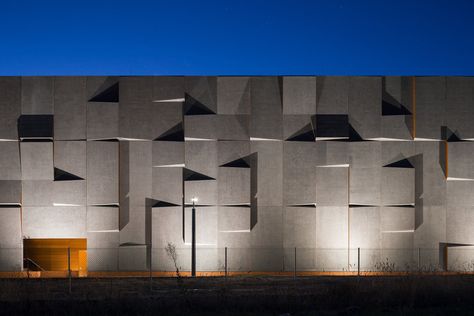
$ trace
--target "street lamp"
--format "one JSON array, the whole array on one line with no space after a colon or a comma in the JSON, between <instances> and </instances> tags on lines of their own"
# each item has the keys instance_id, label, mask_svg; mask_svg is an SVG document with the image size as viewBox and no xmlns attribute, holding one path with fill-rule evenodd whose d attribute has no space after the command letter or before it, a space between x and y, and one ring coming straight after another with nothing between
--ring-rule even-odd
<instances>
[{"instance_id":1,"label":"street lamp","mask_svg":"<svg viewBox=\"0 0 474 316\"><path fill-rule=\"evenodd\" d=\"M192 205L192 248L191 261L192 259L191 266L191 273L192 277L196 277L196 231L195 204L198 200L198 198L194 196L191 200L193 204Z\"/></svg>"}]
</instances>

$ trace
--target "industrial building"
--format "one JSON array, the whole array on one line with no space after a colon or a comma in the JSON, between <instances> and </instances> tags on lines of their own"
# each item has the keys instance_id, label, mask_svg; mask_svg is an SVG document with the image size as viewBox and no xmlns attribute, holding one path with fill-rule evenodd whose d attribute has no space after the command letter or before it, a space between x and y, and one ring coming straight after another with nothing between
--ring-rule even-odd
<instances>
[{"instance_id":1,"label":"industrial building","mask_svg":"<svg viewBox=\"0 0 474 316\"><path fill-rule=\"evenodd\" d=\"M71 268L86 276L89 271L175 271L174 265L164 249L171 243L177 249L179 269L190 270L191 224L191 198L197 197L196 222L197 271L222 271L225 257L227 270L235 271L349 271L358 265L365 270L402 269L457 270L474 269L474 77L351 77L307 76L239 77L137 76L133 77L0 77L0 271L19 271L33 267L49 270L63 270L69 255Z\"/></svg>"}]
</instances>

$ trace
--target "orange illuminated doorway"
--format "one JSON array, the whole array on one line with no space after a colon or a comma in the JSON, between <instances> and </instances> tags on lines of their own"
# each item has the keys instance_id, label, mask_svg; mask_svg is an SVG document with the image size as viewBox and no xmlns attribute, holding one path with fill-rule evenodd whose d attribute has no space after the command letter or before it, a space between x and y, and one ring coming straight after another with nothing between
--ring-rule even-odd
<instances>
[{"instance_id":1,"label":"orange illuminated doorway","mask_svg":"<svg viewBox=\"0 0 474 316\"><path fill-rule=\"evenodd\" d=\"M72 272L77 273L78 276L87 276L87 239L24 239L24 268L35 271L68 271L69 265Z\"/></svg>"}]
</instances>

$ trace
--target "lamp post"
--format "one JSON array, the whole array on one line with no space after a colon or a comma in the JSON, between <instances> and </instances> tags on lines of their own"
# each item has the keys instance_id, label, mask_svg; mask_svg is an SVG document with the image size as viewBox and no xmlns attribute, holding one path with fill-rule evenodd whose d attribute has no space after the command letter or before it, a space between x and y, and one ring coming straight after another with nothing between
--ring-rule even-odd
<instances>
[{"instance_id":1,"label":"lamp post","mask_svg":"<svg viewBox=\"0 0 474 316\"><path fill-rule=\"evenodd\" d=\"M197 197L193 197L192 200L193 205L192 206L192 239L191 244L192 248L191 261L191 273L192 277L196 277L196 219L195 217L196 213L195 208L195 204L198 200Z\"/></svg>"}]
</instances>

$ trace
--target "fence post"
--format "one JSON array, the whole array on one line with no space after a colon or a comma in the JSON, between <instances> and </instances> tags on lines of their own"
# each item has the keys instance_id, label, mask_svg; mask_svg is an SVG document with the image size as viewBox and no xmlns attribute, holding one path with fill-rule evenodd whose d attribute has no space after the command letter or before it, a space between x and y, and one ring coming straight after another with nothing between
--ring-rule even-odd
<instances>
[{"instance_id":1,"label":"fence post","mask_svg":"<svg viewBox=\"0 0 474 316\"><path fill-rule=\"evenodd\" d=\"M296 269L297 265L296 250L296 246L294 249L294 278L296 278Z\"/></svg>"},{"instance_id":2,"label":"fence post","mask_svg":"<svg viewBox=\"0 0 474 316\"><path fill-rule=\"evenodd\" d=\"M358 247L358 262L357 269L358 269L357 271L357 275L360 276L360 247Z\"/></svg>"},{"instance_id":3,"label":"fence post","mask_svg":"<svg viewBox=\"0 0 474 316\"><path fill-rule=\"evenodd\" d=\"M422 249L418 248L418 272L420 272L421 266L421 250Z\"/></svg>"},{"instance_id":4,"label":"fence post","mask_svg":"<svg viewBox=\"0 0 474 316\"><path fill-rule=\"evenodd\" d=\"M67 250L68 258L68 270L69 286L69 294L71 294L72 287L72 283L71 268L71 255L70 248L69 246Z\"/></svg>"},{"instance_id":5,"label":"fence post","mask_svg":"<svg viewBox=\"0 0 474 316\"><path fill-rule=\"evenodd\" d=\"M150 244L149 246L149 252L150 250L149 259L149 274L150 288L150 292L152 292L152 248Z\"/></svg>"},{"instance_id":6,"label":"fence post","mask_svg":"<svg viewBox=\"0 0 474 316\"><path fill-rule=\"evenodd\" d=\"M225 278L227 279L228 271L227 258L228 260L227 253L227 247L225 247Z\"/></svg>"}]
</instances>

